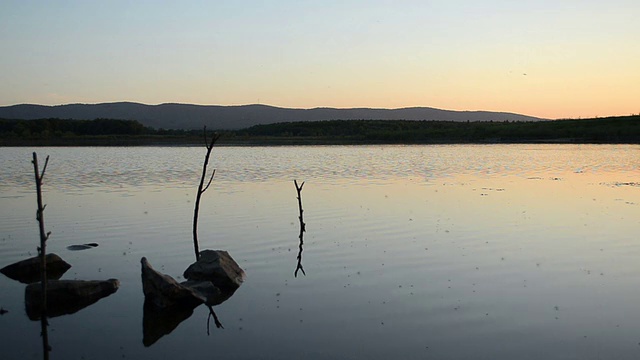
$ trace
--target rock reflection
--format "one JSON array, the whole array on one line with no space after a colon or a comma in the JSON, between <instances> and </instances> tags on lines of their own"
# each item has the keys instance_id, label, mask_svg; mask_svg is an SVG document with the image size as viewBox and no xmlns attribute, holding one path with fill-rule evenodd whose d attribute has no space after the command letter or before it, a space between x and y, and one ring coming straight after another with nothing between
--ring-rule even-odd
<instances>
[{"instance_id":1,"label":"rock reflection","mask_svg":"<svg viewBox=\"0 0 640 360\"><path fill-rule=\"evenodd\" d=\"M200 253L200 259L185 271L185 278L191 279L180 283L170 276L156 271L144 256L141 261L143 291L145 298L143 317L143 345L147 347L152 345L164 336L172 332L183 321L190 317L196 307L203 303L210 309L207 320L207 334L209 334L210 320L213 316L217 328L224 328L212 307L222 303L232 296L244 279L244 273L226 251L218 251L206 250Z\"/></svg>"},{"instance_id":2,"label":"rock reflection","mask_svg":"<svg viewBox=\"0 0 640 360\"><path fill-rule=\"evenodd\" d=\"M48 280L46 283L46 291L43 291L43 287L41 282L29 284L25 289L25 307L28 318L33 321L40 321L41 325L41 333L43 352L43 359L49 359L49 353L52 349L49 343L48 334L49 318L72 314L95 303L101 299L110 295L116 292L119 286L119 281L115 279L111 279L104 281L60 280Z\"/></svg>"},{"instance_id":3,"label":"rock reflection","mask_svg":"<svg viewBox=\"0 0 640 360\"><path fill-rule=\"evenodd\" d=\"M149 301L145 301L143 307L143 344L146 348L152 345L164 336L172 332L182 322L191 316L195 307L185 306L174 306L169 308L159 309Z\"/></svg>"},{"instance_id":4,"label":"rock reflection","mask_svg":"<svg viewBox=\"0 0 640 360\"><path fill-rule=\"evenodd\" d=\"M155 343L161 338L173 332L178 326L181 323L190 317L199 305L179 304L164 308L159 308L150 301L145 300L143 307L143 345L148 348ZM207 334L209 334L210 320L212 317L217 328L223 328L223 326L213 308L213 307L222 303L227 300L235 293L235 289L231 290L222 290L204 303L209 309L209 313L207 319Z\"/></svg>"}]
</instances>

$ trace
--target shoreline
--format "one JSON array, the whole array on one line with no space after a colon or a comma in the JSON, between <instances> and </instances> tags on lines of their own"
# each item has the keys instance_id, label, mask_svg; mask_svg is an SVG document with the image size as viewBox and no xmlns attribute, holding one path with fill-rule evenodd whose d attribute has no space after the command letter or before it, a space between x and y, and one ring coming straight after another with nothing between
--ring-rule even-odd
<instances>
[{"instance_id":1,"label":"shoreline","mask_svg":"<svg viewBox=\"0 0 640 360\"><path fill-rule=\"evenodd\" d=\"M342 146L347 145L352 146L365 145L447 145L468 144L483 145L506 144L590 144L619 145L640 144L636 141L591 141L583 139L566 138L548 139L528 139L516 140L486 139L473 141L447 140L417 141L384 141L353 139L291 137L287 138L275 137L267 137L243 139L225 139L223 136L215 146ZM166 146L204 146L202 138L185 137L177 138L152 138L145 136L139 137L89 137L67 138L33 139L0 139L0 148L5 147L143 147Z\"/></svg>"}]
</instances>

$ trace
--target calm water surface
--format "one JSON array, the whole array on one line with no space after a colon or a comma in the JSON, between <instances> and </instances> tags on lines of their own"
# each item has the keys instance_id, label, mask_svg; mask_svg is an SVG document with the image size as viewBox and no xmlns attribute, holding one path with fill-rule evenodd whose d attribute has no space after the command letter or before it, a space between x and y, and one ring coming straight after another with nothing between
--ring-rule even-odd
<instances>
[{"instance_id":1,"label":"calm water surface","mask_svg":"<svg viewBox=\"0 0 640 360\"><path fill-rule=\"evenodd\" d=\"M217 170L211 189L204 195L200 216L200 248L226 249L247 272L247 280L231 298L214 308L225 329L207 328L208 308L200 306L174 330L147 348L142 342L143 297L140 276L140 258L145 255L154 267L180 280L184 269L194 261L191 233L194 198L205 148L175 147L118 148L37 148L40 159L51 156L44 187L46 228L52 232L47 248L73 265L63 279L119 279L122 285L116 293L76 313L50 319L51 359L198 359L207 358L244 359L640 359L640 146L576 145L441 146L220 147L213 150L212 164ZM38 235L30 148L0 148L0 267L36 254ZM24 285L0 275L0 306L10 311L0 317L0 359L42 359L40 323L27 318L24 308ZM293 179L306 182L302 194L307 229L302 262L307 275L294 276L298 246L297 199ZM68 251L67 245L96 242L101 246L85 251Z\"/></svg>"}]
</instances>

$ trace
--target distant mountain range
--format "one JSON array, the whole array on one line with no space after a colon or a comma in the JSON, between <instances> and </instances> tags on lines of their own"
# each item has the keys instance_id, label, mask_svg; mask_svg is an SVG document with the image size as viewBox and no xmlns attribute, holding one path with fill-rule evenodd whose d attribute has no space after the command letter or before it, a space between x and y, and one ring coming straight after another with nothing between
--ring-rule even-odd
<instances>
[{"instance_id":1,"label":"distant mountain range","mask_svg":"<svg viewBox=\"0 0 640 360\"><path fill-rule=\"evenodd\" d=\"M419 120L466 121L539 121L544 119L511 113L480 111L454 111L423 107L392 109L350 108L346 109L330 108L297 109L276 107L264 105L220 106L210 105L174 104L147 105L129 102L117 102L115 103L85 104L74 104L51 106L25 104L0 107L0 118L29 120L47 118L90 120L101 118L129 120L136 120L144 125L158 129L200 129L205 125L210 129L231 130L244 128L259 124L269 124L283 122L333 120Z\"/></svg>"}]
</instances>

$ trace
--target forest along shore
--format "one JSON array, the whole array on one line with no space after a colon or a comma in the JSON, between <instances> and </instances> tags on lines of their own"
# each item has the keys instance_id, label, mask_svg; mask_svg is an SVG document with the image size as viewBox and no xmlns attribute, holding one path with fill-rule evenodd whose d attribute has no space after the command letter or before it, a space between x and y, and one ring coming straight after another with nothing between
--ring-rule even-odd
<instances>
[{"instance_id":1,"label":"forest along shore","mask_svg":"<svg viewBox=\"0 0 640 360\"><path fill-rule=\"evenodd\" d=\"M614 144L621 143L640 144L640 115L585 119L573 119L527 122L464 122L442 121L366 120L339 120L292 122L258 125L238 130L220 130L219 145L319 145L384 144L527 143L593 143ZM134 120L101 119L89 120L47 119L25 120L0 119L0 146L163 146L172 145L185 146L194 145L201 146L203 142L202 130L158 129L146 127Z\"/></svg>"}]
</instances>

